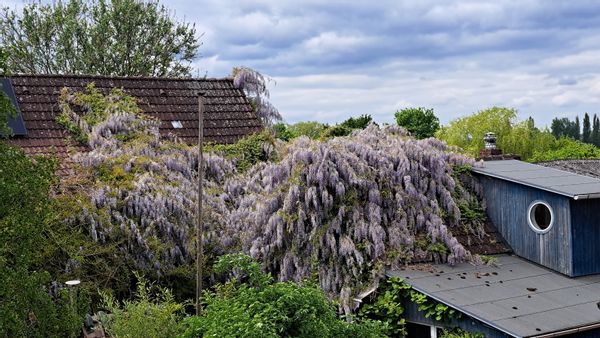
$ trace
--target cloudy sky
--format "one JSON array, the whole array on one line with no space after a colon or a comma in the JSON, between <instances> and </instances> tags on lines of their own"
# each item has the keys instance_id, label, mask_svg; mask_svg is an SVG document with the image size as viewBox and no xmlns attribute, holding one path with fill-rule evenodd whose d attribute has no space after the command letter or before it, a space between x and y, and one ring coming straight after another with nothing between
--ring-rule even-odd
<instances>
[{"instance_id":1,"label":"cloudy sky","mask_svg":"<svg viewBox=\"0 0 600 338\"><path fill-rule=\"evenodd\" d=\"M600 113L600 1L537 1L533 0L455 1L420 1L254 0L170 0L162 2L174 10L176 18L195 23L203 44L195 66L201 76L220 77L229 75L233 66L248 66L272 77L271 100L289 123L308 119L334 123L356 114L370 114L379 122L392 122L395 110L410 106L432 107L443 122L495 105L518 108L522 118L532 115L538 125L547 125L554 116L574 116L585 112Z\"/></svg>"}]
</instances>

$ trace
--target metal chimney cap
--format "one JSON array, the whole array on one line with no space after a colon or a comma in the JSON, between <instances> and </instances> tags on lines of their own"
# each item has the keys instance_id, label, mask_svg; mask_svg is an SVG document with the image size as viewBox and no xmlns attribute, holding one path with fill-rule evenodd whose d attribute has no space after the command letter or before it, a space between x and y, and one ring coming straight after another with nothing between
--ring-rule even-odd
<instances>
[{"instance_id":1,"label":"metal chimney cap","mask_svg":"<svg viewBox=\"0 0 600 338\"><path fill-rule=\"evenodd\" d=\"M495 133L491 132L487 132L484 137L483 139L485 142L485 149L496 149L496 141L497 139Z\"/></svg>"}]
</instances>

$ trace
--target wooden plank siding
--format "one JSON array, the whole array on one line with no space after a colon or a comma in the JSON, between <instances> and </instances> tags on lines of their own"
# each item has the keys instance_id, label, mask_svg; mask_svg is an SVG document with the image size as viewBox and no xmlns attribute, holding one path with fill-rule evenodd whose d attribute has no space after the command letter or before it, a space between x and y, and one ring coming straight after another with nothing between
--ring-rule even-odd
<instances>
[{"instance_id":1,"label":"wooden plank siding","mask_svg":"<svg viewBox=\"0 0 600 338\"><path fill-rule=\"evenodd\" d=\"M573 276L579 276L600 273L600 199L590 199L588 200L578 200L580 201L571 200L572 247L573 255Z\"/></svg>"},{"instance_id":2,"label":"wooden plank siding","mask_svg":"<svg viewBox=\"0 0 600 338\"><path fill-rule=\"evenodd\" d=\"M419 306L409 300L404 300L402 304L404 308L404 317L406 321L423 325L433 326L452 329L453 328L458 327L466 331L473 333L483 333L486 338L507 338L512 336L502 332L492 327L491 327L480 321L467 315L463 315L459 318L456 318L444 321L438 321L431 317L427 318L424 312L419 310Z\"/></svg>"},{"instance_id":3,"label":"wooden plank siding","mask_svg":"<svg viewBox=\"0 0 600 338\"><path fill-rule=\"evenodd\" d=\"M567 197L520 184L483 175L476 174L483 186L484 197L486 201L488 215L506 241L517 255L569 276L573 276L573 264L571 246L571 222L570 199ZM547 233L539 234L532 230L528 224L527 218L529 205L536 200L541 200L547 202L553 210L554 216L554 223L552 227Z\"/></svg>"}]
</instances>

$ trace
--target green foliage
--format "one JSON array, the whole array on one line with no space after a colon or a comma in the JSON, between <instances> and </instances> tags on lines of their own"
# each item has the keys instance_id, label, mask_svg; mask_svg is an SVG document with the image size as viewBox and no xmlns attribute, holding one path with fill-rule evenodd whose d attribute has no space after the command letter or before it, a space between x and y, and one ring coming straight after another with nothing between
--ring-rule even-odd
<instances>
[{"instance_id":1,"label":"green foliage","mask_svg":"<svg viewBox=\"0 0 600 338\"><path fill-rule=\"evenodd\" d=\"M533 162L539 162L556 160L575 159L596 159L600 158L600 148L597 147L591 144L587 144L570 138L563 137L555 141L551 146L549 150L541 151L535 151L533 155L529 160Z\"/></svg>"},{"instance_id":2,"label":"green foliage","mask_svg":"<svg viewBox=\"0 0 600 338\"><path fill-rule=\"evenodd\" d=\"M295 137L295 135L291 132L286 124L282 122L281 122L274 124L273 129L275 133L275 137L282 140L287 142Z\"/></svg>"},{"instance_id":3,"label":"green foliage","mask_svg":"<svg viewBox=\"0 0 600 338\"><path fill-rule=\"evenodd\" d=\"M179 331L178 320L183 316L184 305L176 302L170 290L149 284L144 278L136 274L138 279L136 299L129 301L124 301L122 305L108 292L101 292L102 299L104 308L110 312L110 315L101 318L107 333L116 338L137 337L175 337Z\"/></svg>"},{"instance_id":4,"label":"green foliage","mask_svg":"<svg viewBox=\"0 0 600 338\"><path fill-rule=\"evenodd\" d=\"M583 124L582 139L581 137L582 142L587 143L591 143L592 130L591 129L591 123L590 118L588 112L584 114Z\"/></svg>"},{"instance_id":5,"label":"green foliage","mask_svg":"<svg viewBox=\"0 0 600 338\"><path fill-rule=\"evenodd\" d=\"M328 125L324 124L314 121L308 121L306 122L299 122L288 126L289 132L296 137L302 136L306 136L312 139L319 139L328 128Z\"/></svg>"},{"instance_id":6,"label":"green foliage","mask_svg":"<svg viewBox=\"0 0 600 338\"><path fill-rule=\"evenodd\" d=\"M56 160L41 157L29 158L20 150L0 143L0 286L0 316L2 320L0 326L0 336L13 337L42 337L53 336L70 337L77 336L86 306L86 298L75 302L72 308L64 289L54 296L48 292L53 277L45 270L47 247L55 245L47 236L51 228L49 222L49 190L55 181L54 174Z\"/></svg>"},{"instance_id":7,"label":"green foliage","mask_svg":"<svg viewBox=\"0 0 600 338\"><path fill-rule=\"evenodd\" d=\"M409 300L417 304L420 311L425 313L426 318L431 318L441 322L447 322L461 316L460 312L445 305L429 298L425 295L415 290L401 278L395 277L391 277L384 282L378 290L377 297L371 302L364 304L359 310L358 317L362 319L367 319L380 321L385 324L385 333L390 336L402 336L406 335L404 313L403 303Z\"/></svg>"},{"instance_id":8,"label":"green foliage","mask_svg":"<svg viewBox=\"0 0 600 338\"><path fill-rule=\"evenodd\" d=\"M255 261L251 257L244 254L239 253L237 254L227 254L219 257L213 268L213 272L220 275L225 275L228 281L234 280L239 283L245 283L251 287L265 288L266 287L273 282L272 276L263 272L260 264Z\"/></svg>"},{"instance_id":9,"label":"green foliage","mask_svg":"<svg viewBox=\"0 0 600 338\"><path fill-rule=\"evenodd\" d=\"M396 112L395 116L397 124L405 128L414 136L418 139L433 137L438 129L440 128L439 120L435 115L433 109L429 109L422 107L417 108L406 108Z\"/></svg>"},{"instance_id":10,"label":"green foliage","mask_svg":"<svg viewBox=\"0 0 600 338\"><path fill-rule=\"evenodd\" d=\"M265 131L260 133L254 134L246 137L233 144L217 144L207 145L204 152L215 152L221 154L225 157L234 161L238 170L242 172L248 169L254 164L268 160L272 154L271 152L274 145L274 141L272 136L269 132Z\"/></svg>"},{"instance_id":11,"label":"green foliage","mask_svg":"<svg viewBox=\"0 0 600 338\"><path fill-rule=\"evenodd\" d=\"M497 107L493 107L478 112L474 114L451 121L448 125L443 127L436 133L436 137L451 145L459 147L465 150L470 155L476 157L484 146L483 136L488 132L495 132L497 139L497 143L501 149L504 147L504 139L510 132L517 113L515 109Z\"/></svg>"},{"instance_id":12,"label":"green foliage","mask_svg":"<svg viewBox=\"0 0 600 338\"><path fill-rule=\"evenodd\" d=\"M214 269L225 273L228 268L233 268L228 274L234 274L237 268L255 275L249 281L253 281L254 287L244 283L240 284L236 277L216 286L215 291L204 294L205 306L202 315L186 318L183 323L184 332L180 337L265 337L382 337L381 329L378 324L370 321L349 323L337 317L334 306L317 286L301 285L292 282L262 283L269 281L270 277L259 277L258 265L242 255L230 255L220 258Z\"/></svg>"},{"instance_id":13,"label":"green foliage","mask_svg":"<svg viewBox=\"0 0 600 338\"><path fill-rule=\"evenodd\" d=\"M456 328L452 329L444 329L441 334L440 338L485 338L485 335L482 333L475 333L466 331L459 328Z\"/></svg>"},{"instance_id":14,"label":"green foliage","mask_svg":"<svg viewBox=\"0 0 600 338\"><path fill-rule=\"evenodd\" d=\"M358 318L366 318L383 322L386 329L385 333L389 336L405 336L407 333L405 328L404 309L402 305L402 301L409 293L411 287L401 279L396 277L392 277L384 281L383 285L380 286L377 297L373 302L362 305L358 313Z\"/></svg>"},{"instance_id":15,"label":"green foliage","mask_svg":"<svg viewBox=\"0 0 600 338\"><path fill-rule=\"evenodd\" d=\"M465 152L474 157L479 156L479 151L484 148L483 136L490 131L496 134L498 147L506 154L519 154L523 160L529 160L535 152L546 152L553 146L555 139L548 129L542 130L535 127L534 121L531 117L521 122L515 122L517 113L515 109L494 107L476 113L472 115L454 120L448 125L439 130L436 136L449 144L462 148Z\"/></svg>"},{"instance_id":16,"label":"green foliage","mask_svg":"<svg viewBox=\"0 0 600 338\"><path fill-rule=\"evenodd\" d=\"M369 124L373 122L372 118L369 114L364 114L357 117L351 117L339 124L341 126L351 129L365 129Z\"/></svg>"},{"instance_id":17,"label":"green foliage","mask_svg":"<svg viewBox=\"0 0 600 338\"><path fill-rule=\"evenodd\" d=\"M479 257L484 264L487 265L494 265L498 262L498 258L494 256L483 255L479 255Z\"/></svg>"},{"instance_id":18,"label":"green foliage","mask_svg":"<svg viewBox=\"0 0 600 338\"><path fill-rule=\"evenodd\" d=\"M594 114L593 119L593 123L591 139L591 143L597 146L600 146L600 119L596 116L598 115Z\"/></svg>"},{"instance_id":19,"label":"green foliage","mask_svg":"<svg viewBox=\"0 0 600 338\"><path fill-rule=\"evenodd\" d=\"M579 127L574 120L573 122L568 118L557 118L552 119L551 126L551 131L552 135L556 138L566 137L570 137L575 139L579 139Z\"/></svg>"},{"instance_id":20,"label":"green foliage","mask_svg":"<svg viewBox=\"0 0 600 338\"><path fill-rule=\"evenodd\" d=\"M350 135L353 130L366 128L369 124L373 122L371 115L366 114L355 117L351 117L340 123L333 126L331 126L314 121L304 122L299 122L295 124L289 125L283 123L279 123L274 126L275 134L276 137L282 140L287 141L300 136L306 136L312 139L319 139Z\"/></svg>"},{"instance_id":21,"label":"green foliage","mask_svg":"<svg viewBox=\"0 0 600 338\"><path fill-rule=\"evenodd\" d=\"M452 319L456 318L460 318L461 313L452 308L451 308L446 305L433 300L429 298L425 295L421 293L411 290L410 295L410 300L418 305L418 310L425 313L426 318L431 318L437 321L446 322Z\"/></svg>"},{"instance_id":22,"label":"green foliage","mask_svg":"<svg viewBox=\"0 0 600 338\"><path fill-rule=\"evenodd\" d=\"M194 25L176 22L167 8L155 1L123 0L69 0L48 3L34 2L25 5L20 14L6 7L0 13L0 38L8 54L7 65L13 72L35 74L94 74L128 76L190 76L190 63L195 57L199 45L196 38Z\"/></svg>"}]
</instances>

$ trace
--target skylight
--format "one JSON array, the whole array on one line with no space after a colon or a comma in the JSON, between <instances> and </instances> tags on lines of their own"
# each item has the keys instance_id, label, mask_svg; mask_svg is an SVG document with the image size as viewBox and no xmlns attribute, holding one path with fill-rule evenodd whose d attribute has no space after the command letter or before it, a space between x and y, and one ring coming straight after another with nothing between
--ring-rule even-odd
<instances>
[{"instance_id":1,"label":"skylight","mask_svg":"<svg viewBox=\"0 0 600 338\"><path fill-rule=\"evenodd\" d=\"M18 115L14 118L8 118L8 125L12 131L12 135L19 136L26 136L27 132L22 116L10 79L6 78L0 78L0 91L7 95L15 107Z\"/></svg>"},{"instance_id":2,"label":"skylight","mask_svg":"<svg viewBox=\"0 0 600 338\"><path fill-rule=\"evenodd\" d=\"M181 121L176 120L178 121L171 121L171 123L174 129L179 129L183 128L183 126L181 122Z\"/></svg>"}]
</instances>

